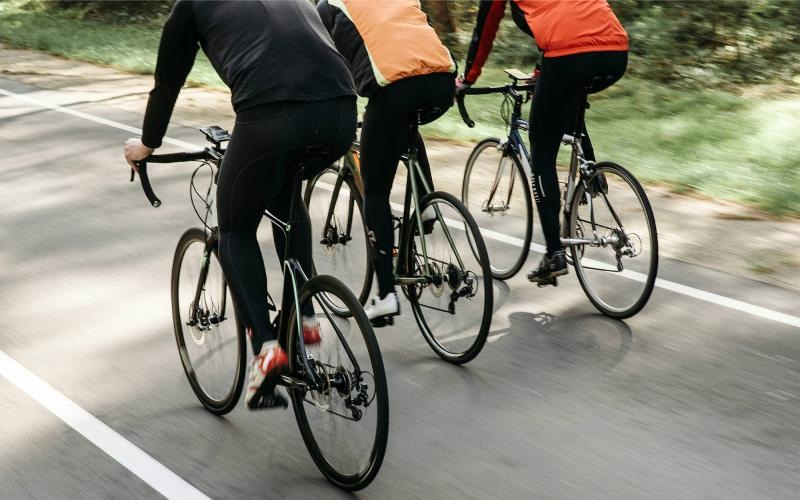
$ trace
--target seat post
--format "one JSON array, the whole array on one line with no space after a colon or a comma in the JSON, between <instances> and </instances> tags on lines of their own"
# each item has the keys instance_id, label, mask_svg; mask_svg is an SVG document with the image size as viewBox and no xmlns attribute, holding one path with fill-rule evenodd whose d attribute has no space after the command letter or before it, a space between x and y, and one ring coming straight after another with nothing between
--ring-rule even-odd
<instances>
[{"instance_id":1,"label":"seat post","mask_svg":"<svg viewBox=\"0 0 800 500\"><path fill-rule=\"evenodd\" d=\"M422 114L422 110L416 110L415 117L412 121L410 127L409 147L408 149L409 155L416 155L418 151L417 152L416 138L418 134L419 123L421 122Z\"/></svg>"},{"instance_id":2,"label":"seat post","mask_svg":"<svg viewBox=\"0 0 800 500\"><path fill-rule=\"evenodd\" d=\"M288 218L285 222L287 231L286 232L286 254L287 258L291 253L293 245L293 237L295 232L293 227L296 221L297 199L299 198L303 175L305 167L301 165L298 169L290 169L289 175L292 175L292 190L289 209Z\"/></svg>"},{"instance_id":3,"label":"seat post","mask_svg":"<svg viewBox=\"0 0 800 500\"><path fill-rule=\"evenodd\" d=\"M585 117L585 112L588 106L588 93L584 91L579 102L576 116L576 120L574 124L573 131L573 136L577 139L581 138L582 131L583 129L582 125L584 121Z\"/></svg>"}]
</instances>

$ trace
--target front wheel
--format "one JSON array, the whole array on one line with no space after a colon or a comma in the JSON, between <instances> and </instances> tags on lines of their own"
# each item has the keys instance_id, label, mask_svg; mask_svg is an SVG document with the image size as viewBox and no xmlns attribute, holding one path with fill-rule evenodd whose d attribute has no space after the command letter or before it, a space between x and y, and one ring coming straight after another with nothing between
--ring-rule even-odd
<instances>
[{"instance_id":1,"label":"front wheel","mask_svg":"<svg viewBox=\"0 0 800 500\"><path fill-rule=\"evenodd\" d=\"M403 230L400 281L409 300L419 329L430 346L443 360L461 365L476 357L485 344L490 326L493 309L493 293L492 276L485 244L477 225L470 213L454 195L442 192L433 192L423 197L420 203L420 211L433 206L436 217L430 233L420 237L414 215L409 226Z\"/></svg>"},{"instance_id":2,"label":"front wheel","mask_svg":"<svg viewBox=\"0 0 800 500\"><path fill-rule=\"evenodd\" d=\"M341 172L336 168L328 168L309 181L305 193L304 200L308 208L312 223L312 254L314 266L314 274L337 276L356 294L361 304L365 304L372 287L373 273L367 231L364 221L362 196L352 176ZM337 314L344 315L348 313L348 308L331 297L330 305Z\"/></svg>"},{"instance_id":3,"label":"front wheel","mask_svg":"<svg viewBox=\"0 0 800 500\"><path fill-rule=\"evenodd\" d=\"M463 179L461 199L463 203L474 217L479 227L494 233L487 240L487 249L490 258L492 277L503 280L510 279L520 270L528 256L532 236L533 206L530 189L523 168L517 155L509 145L501 143L498 138L489 138L480 142L473 150L467 162Z\"/></svg>"},{"instance_id":4,"label":"front wheel","mask_svg":"<svg viewBox=\"0 0 800 500\"><path fill-rule=\"evenodd\" d=\"M299 298L300 310L305 311L311 306L320 325L321 343L313 345L305 345L305 362L300 343L293 305L287 341L290 371L298 380L306 381L306 385L289 389L297 422L307 448L319 470L336 486L349 491L359 490L367 486L378 473L385 453L388 437L389 407L387 386L381 354L372 328L361 306L351 291L339 280L330 276L319 275L306 282L300 289ZM333 301L347 309L348 314L340 315L329 306ZM310 380L318 381L312 388Z\"/></svg>"},{"instance_id":5,"label":"front wheel","mask_svg":"<svg viewBox=\"0 0 800 500\"><path fill-rule=\"evenodd\" d=\"M217 415L226 414L234 408L242 391L245 369L246 345L244 329L238 320L234 305L217 256L217 247L214 242L208 243L205 232L197 227L186 231L179 240L174 256L171 278L171 297L174 331L182 364L192 390L206 409Z\"/></svg>"},{"instance_id":6,"label":"front wheel","mask_svg":"<svg viewBox=\"0 0 800 500\"><path fill-rule=\"evenodd\" d=\"M610 317L620 319L631 317L643 308L651 295L656 279L658 264L658 246L656 225L652 209L644 190L632 174L619 165L609 162L597 163L591 174L578 183L568 218L570 237L587 241L587 243L570 247L570 256L580 283L588 298L599 311Z\"/></svg>"}]
</instances>

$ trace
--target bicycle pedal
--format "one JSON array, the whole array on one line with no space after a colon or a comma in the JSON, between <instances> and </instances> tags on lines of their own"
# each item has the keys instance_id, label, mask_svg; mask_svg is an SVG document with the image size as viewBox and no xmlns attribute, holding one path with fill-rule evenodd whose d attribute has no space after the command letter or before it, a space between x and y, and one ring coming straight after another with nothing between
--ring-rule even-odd
<instances>
[{"instance_id":1,"label":"bicycle pedal","mask_svg":"<svg viewBox=\"0 0 800 500\"><path fill-rule=\"evenodd\" d=\"M558 282L556 277L555 277L548 279L537 282L537 287L541 288L552 285L552 286L556 287L558 286Z\"/></svg>"},{"instance_id":2,"label":"bicycle pedal","mask_svg":"<svg viewBox=\"0 0 800 500\"><path fill-rule=\"evenodd\" d=\"M377 328L387 326L392 326L394 323L394 315L388 315L386 316L381 316L371 319L370 322L372 326Z\"/></svg>"},{"instance_id":3,"label":"bicycle pedal","mask_svg":"<svg viewBox=\"0 0 800 500\"><path fill-rule=\"evenodd\" d=\"M279 392L265 395L258 396L252 400L248 406L249 409L254 410L267 409L280 408L284 409L288 407L288 402Z\"/></svg>"},{"instance_id":4,"label":"bicycle pedal","mask_svg":"<svg viewBox=\"0 0 800 500\"><path fill-rule=\"evenodd\" d=\"M279 385L283 385L285 387L289 389L301 389L306 387L306 383L300 380L288 375L281 375L281 380Z\"/></svg>"}]
</instances>

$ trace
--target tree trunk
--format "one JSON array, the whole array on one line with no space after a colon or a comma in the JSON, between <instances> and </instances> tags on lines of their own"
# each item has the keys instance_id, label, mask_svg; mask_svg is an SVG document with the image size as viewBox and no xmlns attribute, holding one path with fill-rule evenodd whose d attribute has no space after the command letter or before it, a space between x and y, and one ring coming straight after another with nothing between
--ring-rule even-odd
<instances>
[{"instance_id":1,"label":"tree trunk","mask_svg":"<svg viewBox=\"0 0 800 500\"><path fill-rule=\"evenodd\" d=\"M422 0L421 4L423 9L428 15L436 31L439 35L450 34L456 32L456 25L454 17L451 13L451 8L448 1L442 0Z\"/></svg>"}]
</instances>

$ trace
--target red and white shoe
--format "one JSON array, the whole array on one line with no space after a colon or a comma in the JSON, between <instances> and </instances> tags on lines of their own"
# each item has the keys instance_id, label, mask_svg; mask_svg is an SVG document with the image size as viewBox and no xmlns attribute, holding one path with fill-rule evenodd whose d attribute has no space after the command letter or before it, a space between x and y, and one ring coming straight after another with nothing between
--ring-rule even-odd
<instances>
[{"instance_id":1,"label":"red and white shoe","mask_svg":"<svg viewBox=\"0 0 800 500\"><path fill-rule=\"evenodd\" d=\"M318 344L321 342L320 325L318 320L314 317L304 317L302 319L302 324L304 344L308 346Z\"/></svg>"},{"instance_id":2,"label":"red and white shoe","mask_svg":"<svg viewBox=\"0 0 800 500\"><path fill-rule=\"evenodd\" d=\"M279 407L287 407L288 403L284 397L274 390L282 374L288 370L288 358L286 354L276 341L268 341L263 344L260 353L252 358L245 402L250 410L255 409Z\"/></svg>"}]
</instances>

